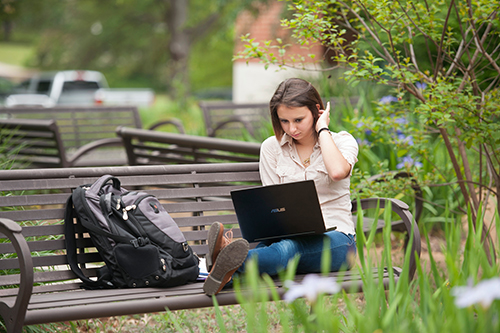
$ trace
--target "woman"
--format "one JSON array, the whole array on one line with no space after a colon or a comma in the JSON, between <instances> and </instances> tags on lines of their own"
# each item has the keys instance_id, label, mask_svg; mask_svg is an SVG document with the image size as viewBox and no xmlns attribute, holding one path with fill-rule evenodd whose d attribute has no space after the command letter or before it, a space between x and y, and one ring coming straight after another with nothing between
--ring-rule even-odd
<instances>
[{"instance_id":1,"label":"woman","mask_svg":"<svg viewBox=\"0 0 500 333\"><path fill-rule=\"evenodd\" d=\"M207 295L217 294L231 278L236 271L243 273L247 259L255 257L258 264L259 272L275 276L279 270L286 268L289 260L300 254L297 272L302 273L313 273L321 271L321 257L325 239L329 239L331 258L331 271L338 271L341 267L351 268L351 258L356 254L355 227L351 218L350 177L353 166L357 162L358 146L355 139L347 132L334 133L329 131L330 113L329 102L325 110L319 94L312 84L302 79L292 78L280 83L270 102L270 110L275 136L266 139L261 146L260 163L260 174L263 185L268 185L314 179L327 231L323 235L303 236L280 240L273 243L261 243L254 249L248 251L248 242L242 239L234 241L225 236L223 225L217 222L211 226L208 239L209 249L207 264L210 274L203 287Z\"/></svg>"}]
</instances>

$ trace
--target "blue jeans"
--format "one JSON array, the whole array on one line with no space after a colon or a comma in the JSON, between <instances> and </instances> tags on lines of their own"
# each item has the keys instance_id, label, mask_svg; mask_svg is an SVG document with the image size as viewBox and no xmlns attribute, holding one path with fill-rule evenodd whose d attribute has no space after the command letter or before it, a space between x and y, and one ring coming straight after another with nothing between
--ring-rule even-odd
<instances>
[{"instance_id":1,"label":"blue jeans","mask_svg":"<svg viewBox=\"0 0 500 333\"><path fill-rule=\"evenodd\" d=\"M330 241L331 261L331 271L337 271L343 268L350 269L354 258L356 254L356 243L354 235L347 235L338 231L330 231L320 235L299 236L294 238L285 239L269 244L263 243L259 243L257 247L250 250L244 263L236 272L241 273L245 271L245 263L251 258L256 257L260 274L266 273L272 276L277 274L279 270L285 269L290 259L294 258L296 255L300 255L300 257L297 269L297 273L317 273L321 272L321 257L324 245L324 241L327 237Z\"/></svg>"}]
</instances>

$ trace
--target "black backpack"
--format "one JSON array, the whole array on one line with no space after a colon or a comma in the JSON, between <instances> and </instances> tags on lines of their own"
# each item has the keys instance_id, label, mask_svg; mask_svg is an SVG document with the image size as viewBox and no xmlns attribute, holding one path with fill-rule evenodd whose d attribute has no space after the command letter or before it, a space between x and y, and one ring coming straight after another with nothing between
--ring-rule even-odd
<instances>
[{"instance_id":1,"label":"black backpack","mask_svg":"<svg viewBox=\"0 0 500 333\"><path fill-rule=\"evenodd\" d=\"M135 287L167 287L180 285L197 279L199 272L199 260L192 250L178 226L155 197L144 192L128 191L121 187L119 179L106 174L92 184L78 186L67 200L65 218L65 235L68 261L72 270L83 282L83 287L89 289ZM88 231L90 237L106 265L98 271L98 280L92 280L84 275L77 262L74 217Z\"/></svg>"}]
</instances>

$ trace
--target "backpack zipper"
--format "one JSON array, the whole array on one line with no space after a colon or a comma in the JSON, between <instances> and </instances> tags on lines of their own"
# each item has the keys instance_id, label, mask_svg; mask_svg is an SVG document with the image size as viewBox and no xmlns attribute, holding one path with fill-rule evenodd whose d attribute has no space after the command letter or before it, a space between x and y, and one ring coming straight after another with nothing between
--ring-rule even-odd
<instances>
[{"instance_id":1,"label":"backpack zipper","mask_svg":"<svg viewBox=\"0 0 500 333\"><path fill-rule=\"evenodd\" d=\"M154 197L153 195L147 194L142 197L138 199L134 202L134 204L127 206L122 209L123 215L123 220L128 220L128 211L136 209L140 202L141 202L145 199L150 197ZM118 199L117 202L117 209L118 211L121 205L120 199ZM133 193L134 192L130 192L126 194Z\"/></svg>"},{"instance_id":2,"label":"backpack zipper","mask_svg":"<svg viewBox=\"0 0 500 333\"><path fill-rule=\"evenodd\" d=\"M123 214L122 216L123 220L128 220L128 211L130 211L136 209L137 206L134 204L132 205L127 206L122 209Z\"/></svg>"}]
</instances>

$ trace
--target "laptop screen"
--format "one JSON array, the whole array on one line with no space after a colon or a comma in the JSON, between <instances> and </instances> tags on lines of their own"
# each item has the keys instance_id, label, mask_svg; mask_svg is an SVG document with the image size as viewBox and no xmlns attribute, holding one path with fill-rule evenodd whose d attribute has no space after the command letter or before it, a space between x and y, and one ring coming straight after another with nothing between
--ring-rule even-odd
<instances>
[{"instance_id":1,"label":"laptop screen","mask_svg":"<svg viewBox=\"0 0 500 333\"><path fill-rule=\"evenodd\" d=\"M243 238L250 242L270 240L277 240L302 235L325 233L325 226L314 182L313 180L255 187L231 191L231 196Z\"/></svg>"}]
</instances>

